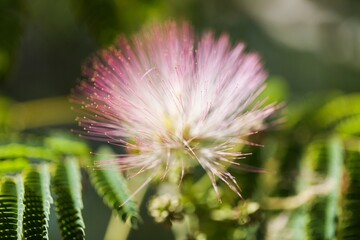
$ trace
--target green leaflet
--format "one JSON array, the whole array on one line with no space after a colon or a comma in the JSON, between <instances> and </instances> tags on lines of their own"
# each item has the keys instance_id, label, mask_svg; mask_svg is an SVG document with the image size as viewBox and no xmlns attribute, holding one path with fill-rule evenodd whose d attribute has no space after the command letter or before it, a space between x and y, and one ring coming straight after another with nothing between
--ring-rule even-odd
<instances>
[{"instance_id":1,"label":"green leaflet","mask_svg":"<svg viewBox=\"0 0 360 240\"><path fill-rule=\"evenodd\" d=\"M9 240L15 239L14 240L22 238L22 220L24 208L23 204L24 188L22 178L19 176L14 178L12 177L7 177L3 178L1 182L0 195L0 239Z\"/></svg>"},{"instance_id":2,"label":"green leaflet","mask_svg":"<svg viewBox=\"0 0 360 240\"><path fill-rule=\"evenodd\" d=\"M24 199L24 203L25 207L23 223L23 235L25 239L48 239L48 226L50 210L50 205L52 202L52 198L50 192L50 177L48 165L44 164L33 168L25 174L24 181L25 194Z\"/></svg>"},{"instance_id":3,"label":"green leaflet","mask_svg":"<svg viewBox=\"0 0 360 240\"><path fill-rule=\"evenodd\" d=\"M66 157L63 161L59 161L56 167L55 174L52 184L53 189L56 196L55 206L61 233L64 239L85 239L85 224L84 224L81 212L83 206L81 194L81 175L77 159L73 157Z\"/></svg>"},{"instance_id":4,"label":"green leaflet","mask_svg":"<svg viewBox=\"0 0 360 240\"><path fill-rule=\"evenodd\" d=\"M103 199L106 204L111 208L115 209L117 213L123 221L130 221L131 225L136 228L140 220L139 210L135 202L129 199L129 193L126 181L122 175L116 170L118 168L114 165L114 170L94 169L88 169L89 174L94 187L98 193ZM96 161L101 161L106 160L109 156L114 154L111 149L106 147L102 147L97 153ZM128 201L122 206L121 204L126 201ZM93 161L92 165L95 163Z\"/></svg>"}]
</instances>

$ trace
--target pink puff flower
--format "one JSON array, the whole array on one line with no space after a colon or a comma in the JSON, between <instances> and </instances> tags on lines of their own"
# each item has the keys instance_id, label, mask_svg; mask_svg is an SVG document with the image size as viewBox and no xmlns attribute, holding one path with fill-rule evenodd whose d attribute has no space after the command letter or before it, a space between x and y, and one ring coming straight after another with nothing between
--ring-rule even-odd
<instances>
[{"instance_id":1,"label":"pink puff flower","mask_svg":"<svg viewBox=\"0 0 360 240\"><path fill-rule=\"evenodd\" d=\"M173 22L169 22L161 25L154 25L144 29L128 40L123 37L119 38L115 45L99 53L84 67L83 76L87 81L83 81L75 90L72 99L79 104L82 116L78 118L79 125L84 129L83 135L91 139L101 140L127 148L127 154L118 155L115 161L107 161L107 165L116 163L121 170L134 171L135 175L148 171L150 175L143 185L147 184L156 176L163 178L170 172L180 168L181 174L180 182L185 170L196 164L200 164L207 173L218 196L219 196L216 181L218 177L241 197L239 187L235 178L227 171L228 165L239 164L237 160L245 155L239 152L239 145L246 143L245 137L265 128L264 120L275 111L274 104L253 103L264 88L266 76L257 54L243 52L245 47L242 43L232 46L227 35L223 35L216 39L211 32L202 35L197 41L191 28L186 22L180 25Z\"/></svg>"}]
</instances>

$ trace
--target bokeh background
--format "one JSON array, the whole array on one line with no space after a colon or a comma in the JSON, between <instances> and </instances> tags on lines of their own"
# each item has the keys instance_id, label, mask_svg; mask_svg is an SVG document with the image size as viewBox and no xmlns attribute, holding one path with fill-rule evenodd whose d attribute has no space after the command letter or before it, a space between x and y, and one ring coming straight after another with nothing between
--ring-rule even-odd
<instances>
[{"instance_id":1,"label":"bokeh background","mask_svg":"<svg viewBox=\"0 0 360 240\"><path fill-rule=\"evenodd\" d=\"M162 21L168 19L189 21L199 33L210 29L219 34L225 32L229 34L234 42L244 41L250 50L259 53L270 76L283 84L288 90L287 102L297 101L326 92L355 92L360 90L360 2L353 0L192 0L65 0L60 1L38 0L0 0L0 94L18 102L24 102L55 97L65 97L69 95L81 72L81 65L93 52L112 43L119 34L130 35L149 22ZM110 215L109 211L96 196L90 186L84 185L85 210L84 215L87 226L87 239L102 239ZM151 220L145 218L146 223L139 231L132 233L130 239L141 239L141 235L149 231L160 231L164 234L163 239L171 239L165 228L151 224ZM46 103L38 114L48 115ZM70 108L65 108L63 115L71 115ZM52 226L53 235L57 237L56 229Z\"/></svg>"}]
</instances>

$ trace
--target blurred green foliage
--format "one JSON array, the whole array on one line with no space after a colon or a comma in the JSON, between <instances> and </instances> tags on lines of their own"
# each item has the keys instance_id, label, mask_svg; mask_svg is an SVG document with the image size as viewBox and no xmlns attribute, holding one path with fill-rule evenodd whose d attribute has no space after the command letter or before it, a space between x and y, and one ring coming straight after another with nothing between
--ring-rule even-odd
<instances>
[{"instance_id":1,"label":"blurred green foliage","mask_svg":"<svg viewBox=\"0 0 360 240\"><path fill-rule=\"evenodd\" d=\"M140 0L129 1L115 0L92 0L88 1L82 0L78 1L72 0L73 5L79 20L84 23L93 36L95 37L100 45L104 45L111 44L121 32L131 33L141 27L145 23L150 20L153 21L156 19L161 20L166 14L166 6L164 1L154 0L150 1Z\"/></svg>"},{"instance_id":2,"label":"blurred green foliage","mask_svg":"<svg viewBox=\"0 0 360 240\"><path fill-rule=\"evenodd\" d=\"M23 33L26 17L25 4L23 0L4 0L0 2L0 86L2 86L9 72L12 68L14 63L15 58L18 53L21 37Z\"/></svg>"}]
</instances>

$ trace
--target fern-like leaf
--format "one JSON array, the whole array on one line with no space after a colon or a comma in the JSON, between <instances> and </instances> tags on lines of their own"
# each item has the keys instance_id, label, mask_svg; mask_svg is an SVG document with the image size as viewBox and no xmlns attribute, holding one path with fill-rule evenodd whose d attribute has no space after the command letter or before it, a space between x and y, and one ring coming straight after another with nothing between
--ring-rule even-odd
<instances>
[{"instance_id":1,"label":"fern-like leaf","mask_svg":"<svg viewBox=\"0 0 360 240\"><path fill-rule=\"evenodd\" d=\"M325 196L319 196L312 201L308 206L307 212L308 216L307 229L307 239L334 239L335 237L336 228L337 210L339 202L340 185L342 176L343 154L343 148L340 139L333 137L328 140L310 144L308 154L307 164L305 165L311 172L311 176L308 177L314 181L328 181L331 185L331 190L329 194Z\"/></svg>"},{"instance_id":2,"label":"fern-like leaf","mask_svg":"<svg viewBox=\"0 0 360 240\"><path fill-rule=\"evenodd\" d=\"M123 221L130 221L131 224L135 229L141 220L136 203L132 200L129 200L129 193L126 181L120 172L111 170L97 169L89 169L88 171L93 185L98 193L103 199L106 204L111 208L114 208L119 216ZM96 161L101 161L105 160L109 156L114 155L111 149L106 147L102 147L97 153L97 158L93 159ZM124 204L121 204L126 201L128 201Z\"/></svg>"},{"instance_id":3,"label":"fern-like leaf","mask_svg":"<svg viewBox=\"0 0 360 240\"><path fill-rule=\"evenodd\" d=\"M345 163L345 170L343 188L343 195L341 201L341 205L338 230L338 239L360 239L360 175L360 153L357 151L349 151Z\"/></svg>"},{"instance_id":4,"label":"fern-like leaf","mask_svg":"<svg viewBox=\"0 0 360 240\"><path fill-rule=\"evenodd\" d=\"M326 141L323 139L310 143L305 153L305 160L303 165L302 163L302 170L303 174L302 179L307 182L307 187L315 182L316 183L325 179L326 175L326 171L328 164L328 153L326 147ZM314 200L307 204L305 209L307 213L304 213L305 217L306 227L305 232L307 239L324 239L324 228L325 221L323 221L325 214L325 206L327 200L325 196L317 196ZM319 219L323 219L320 222Z\"/></svg>"},{"instance_id":5,"label":"fern-like leaf","mask_svg":"<svg viewBox=\"0 0 360 240\"><path fill-rule=\"evenodd\" d=\"M14 240L22 238L22 225L23 213L24 209L23 202L24 191L22 178L19 176L15 178L8 177L4 177L1 182L0 197L0 239L9 240L15 239Z\"/></svg>"},{"instance_id":6,"label":"fern-like leaf","mask_svg":"<svg viewBox=\"0 0 360 240\"><path fill-rule=\"evenodd\" d=\"M23 234L25 239L48 239L48 225L50 210L50 205L52 202L52 198L50 194L50 177L48 165L44 164L37 168L35 167L33 168L25 174L24 182L25 194L24 201L25 207L23 223Z\"/></svg>"},{"instance_id":7,"label":"fern-like leaf","mask_svg":"<svg viewBox=\"0 0 360 240\"><path fill-rule=\"evenodd\" d=\"M55 175L52 184L56 197L55 205L61 232L64 239L85 239L85 224L84 224L81 212L83 206L81 194L81 175L77 159L73 157L68 157L63 160L59 162L56 168Z\"/></svg>"}]
</instances>

